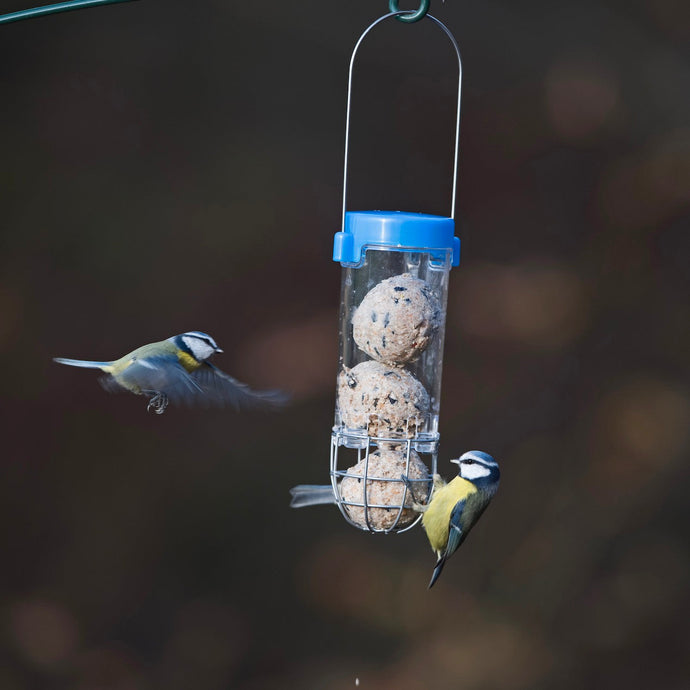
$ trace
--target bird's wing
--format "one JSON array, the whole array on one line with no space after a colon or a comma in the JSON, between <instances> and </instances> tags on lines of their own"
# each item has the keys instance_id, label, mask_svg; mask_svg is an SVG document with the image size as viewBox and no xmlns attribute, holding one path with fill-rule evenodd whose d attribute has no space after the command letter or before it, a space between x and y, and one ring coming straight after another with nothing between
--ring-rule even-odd
<instances>
[{"instance_id":1,"label":"bird's wing","mask_svg":"<svg viewBox=\"0 0 690 690\"><path fill-rule=\"evenodd\" d=\"M438 553L438 559L433 571L428 587L430 589L438 579L445 565L446 560L455 552L465 538L467 532L463 527L462 516L466 503L466 499L462 499L456 503L451 513L449 524L449 529L447 545L444 551Z\"/></svg>"},{"instance_id":2,"label":"bird's wing","mask_svg":"<svg viewBox=\"0 0 690 690\"><path fill-rule=\"evenodd\" d=\"M135 358L129 363L114 377L116 382L121 386L137 393L153 391L166 394L172 402L183 402L187 399L201 393L201 389L199 385L176 359L165 356L158 357Z\"/></svg>"},{"instance_id":3,"label":"bird's wing","mask_svg":"<svg viewBox=\"0 0 690 690\"><path fill-rule=\"evenodd\" d=\"M455 505L450 515L448 537L445 549L437 552L438 559L433 571L428 587L430 589L438 579L445 565L446 561L458 548L466 535L462 523L462 514L466 503L466 499L461 499Z\"/></svg>"},{"instance_id":4,"label":"bird's wing","mask_svg":"<svg viewBox=\"0 0 690 690\"><path fill-rule=\"evenodd\" d=\"M489 503L490 497L481 492L474 492L456 503L451 512L449 522L448 538L445 549L438 553L438 559L429 584L430 589L441 574L446 561L460 546Z\"/></svg>"},{"instance_id":5,"label":"bird's wing","mask_svg":"<svg viewBox=\"0 0 690 690\"><path fill-rule=\"evenodd\" d=\"M469 532L479 519L490 502L490 497L483 492L478 492L471 494L457 504L451 514L448 544L446 550L446 555L449 556L457 549L467 536Z\"/></svg>"},{"instance_id":6,"label":"bird's wing","mask_svg":"<svg viewBox=\"0 0 690 690\"><path fill-rule=\"evenodd\" d=\"M282 392L273 390L265 391L255 391L245 384L240 382L208 362L206 362L189 375L198 388L198 391L194 391L189 401L200 405L230 406L237 410L255 408L277 407L287 403L287 396Z\"/></svg>"},{"instance_id":7,"label":"bird's wing","mask_svg":"<svg viewBox=\"0 0 690 690\"><path fill-rule=\"evenodd\" d=\"M467 533L463 523L463 514L466 504L466 498L457 502L450 515L448 542L444 554L446 558L451 556L457 549L465 538Z\"/></svg>"}]
</instances>

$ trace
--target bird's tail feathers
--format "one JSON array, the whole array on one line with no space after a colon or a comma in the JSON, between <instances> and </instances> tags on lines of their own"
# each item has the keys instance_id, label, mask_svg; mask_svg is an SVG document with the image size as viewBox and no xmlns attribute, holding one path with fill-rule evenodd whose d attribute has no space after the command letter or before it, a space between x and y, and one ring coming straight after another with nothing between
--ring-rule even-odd
<instances>
[{"instance_id":1,"label":"bird's tail feathers","mask_svg":"<svg viewBox=\"0 0 690 690\"><path fill-rule=\"evenodd\" d=\"M292 497L290 507L295 508L307 507L312 505L331 504L336 503L332 485L298 485L289 490Z\"/></svg>"},{"instance_id":2,"label":"bird's tail feathers","mask_svg":"<svg viewBox=\"0 0 690 690\"><path fill-rule=\"evenodd\" d=\"M446 558L443 554L438 560L432 574L428 587L430 590L441 574L442 571L445 564Z\"/></svg>"},{"instance_id":3,"label":"bird's tail feathers","mask_svg":"<svg viewBox=\"0 0 690 690\"><path fill-rule=\"evenodd\" d=\"M91 361L62 358L53 358L53 361L70 366L99 369L106 371L111 367L112 363L111 361Z\"/></svg>"}]
</instances>

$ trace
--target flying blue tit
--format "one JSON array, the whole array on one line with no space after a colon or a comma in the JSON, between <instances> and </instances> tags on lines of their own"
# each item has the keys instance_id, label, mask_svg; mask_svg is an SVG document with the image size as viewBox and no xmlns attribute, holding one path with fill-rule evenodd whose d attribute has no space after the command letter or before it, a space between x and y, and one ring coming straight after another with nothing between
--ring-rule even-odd
<instances>
[{"instance_id":1,"label":"flying blue tit","mask_svg":"<svg viewBox=\"0 0 690 690\"><path fill-rule=\"evenodd\" d=\"M430 500L426 505L414 504L413 508L423 513L422 523L432 548L436 554L438 559L432 574L428 587L432 587L440 575L447 560L461 545L488 505L498 489L500 478L498 463L487 453L475 450L467 452L457 459L450 461L459 465L459 474L448 484L438 475L434 475L434 486Z\"/></svg>"},{"instance_id":2,"label":"flying blue tit","mask_svg":"<svg viewBox=\"0 0 690 690\"><path fill-rule=\"evenodd\" d=\"M286 402L287 397L279 391L255 391L222 371L208 361L211 355L222 352L212 337L200 331L190 331L162 341L144 345L116 360L110 361L89 361L59 358L53 358L56 362L72 366L99 369L107 375L100 379L105 389L111 391L126 390L138 395L145 395L149 397L147 409L161 415L169 403L206 406L231 406L237 410L251 408L277 406Z\"/></svg>"}]
</instances>

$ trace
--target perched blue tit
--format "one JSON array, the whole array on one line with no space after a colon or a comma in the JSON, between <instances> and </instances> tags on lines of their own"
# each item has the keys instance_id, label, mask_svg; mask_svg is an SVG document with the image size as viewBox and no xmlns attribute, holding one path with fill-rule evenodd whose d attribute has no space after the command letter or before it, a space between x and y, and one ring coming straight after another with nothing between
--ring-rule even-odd
<instances>
[{"instance_id":1,"label":"perched blue tit","mask_svg":"<svg viewBox=\"0 0 690 690\"><path fill-rule=\"evenodd\" d=\"M499 486L500 474L497 462L489 455L481 451L470 451L450 461L459 465L458 476L447 484L438 474L433 477L433 491L427 504L413 503L411 508L422 513L422 523L432 548L437 555L437 560L428 588L433 586L443 570L446 560L458 549L491 501ZM336 503L336 499L331 485L298 485L289 490L292 497L290 506L296 508ZM409 478L404 475L400 477L412 493L416 490Z\"/></svg>"},{"instance_id":2,"label":"perched blue tit","mask_svg":"<svg viewBox=\"0 0 690 690\"><path fill-rule=\"evenodd\" d=\"M279 391L255 391L222 371L208 361L212 354L222 352L212 337L200 331L190 331L162 341L144 345L114 361L89 361L59 358L53 358L56 362L72 366L99 369L107 375L100 380L105 389L111 391L126 390L138 395L145 395L149 397L147 409L161 415L169 403L206 406L233 406L235 410L282 405L287 397Z\"/></svg>"},{"instance_id":3,"label":"perched blue tit","mask_svg":"<svg viewBox=\"0 0 690 690\"><path fill-rule=\"evenodd\" d=\"M422 522L431 546L438 558L428 588L432 587L440 575L447 560L461 545L488 505L499 487L500 473L497 462L488 454L477 450L468 452L456 459L450 461L459 465L459 475L447 484L439 475L434 475L434 486L430 500L426 505L414 504L414 508L423 513Z\"/></svg>"}]
</instances>

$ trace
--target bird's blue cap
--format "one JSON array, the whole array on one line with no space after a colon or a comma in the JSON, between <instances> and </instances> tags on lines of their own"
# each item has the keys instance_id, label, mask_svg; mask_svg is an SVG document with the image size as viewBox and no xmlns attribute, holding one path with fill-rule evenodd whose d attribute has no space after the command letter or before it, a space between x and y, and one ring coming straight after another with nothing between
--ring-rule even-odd
<instances>
[{"instance_id":1,"label":"bird's blue cap","mask_svg":"<svg viewBox=\"0 0 690 690\"><path fill-rule=\"evenodd\" d=\"M434 260L444 261L448 251L452 252L452 266L458 266L460 255L460 239L454 235L455 223L452 218L427 214L396 211L358 211L346 213L343 231L335 233L334 241L333 260L345 264L358 264L363 260L365 250L369 247L394 249L404 251L429 252Z\"/></svg>"}]
</instances>

